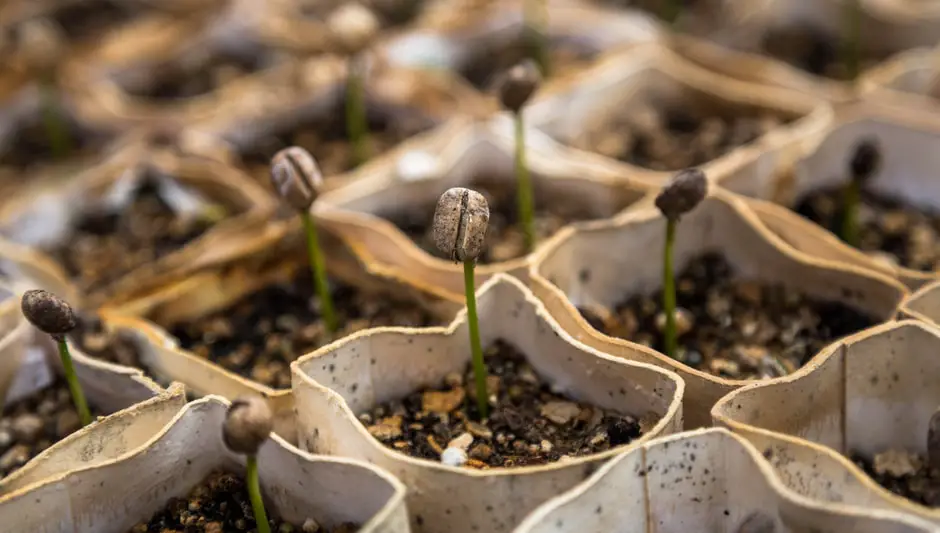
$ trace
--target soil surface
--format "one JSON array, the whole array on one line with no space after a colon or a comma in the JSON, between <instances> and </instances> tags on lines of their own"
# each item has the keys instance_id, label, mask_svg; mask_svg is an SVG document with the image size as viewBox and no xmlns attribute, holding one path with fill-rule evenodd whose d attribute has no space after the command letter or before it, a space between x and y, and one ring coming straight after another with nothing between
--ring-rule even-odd
<instances>
[{"instance_id":1,"label":"soil surface","mask_svg":"<svg viewBox=\"0 0 940 533\"><path fill-rule=\"evenodd\" d=\"M770 131L790 121L767 110L731 109L726 103L723 108L712 105L673 107L665 109L649 106L626 106L612 110L596 123L587 125L586 131L568 143L573 147L623 161L633 165L659 171L671 171L705 164L741 146L751 143Z\"/></svg>"},{"instance_id":2,"label":"soil surface","mask_svg":"<svg viewBox=\"0 0 940 533\"><path fill-rule=\"evenodd\" d=\"M750 280L736 279L733 269L722 255L707 253L691 259L687 267L676 277L678 350L677 359L692 367L714 375L732 379L764 379L789 374L802 366L825 346L842 337L873 325L877 321L841 303L821 301L780 285L768 285ZM633 296L611 310L597 306L580 309L582 316L603 333L649 346L662 352L665 317L662 311L661 288L647 295Z\"/></svg>"},{"instance_id":3,"label":"soil surface","mask_svg":"<svg viewBox=\"0 0 940 533\"><path fill-rule=\"evenodd\" d=\"M78 284L80 289L87 292L102 288L138 267L151 263L181 248L204 233L213 225L215 214L207 212L205 216L178 216L162 198L156 180L149 176L141 180L130 203L118 212L97 208L84 212L73 222L70 233L46 250Z\"/></svg>"},{"instance_id":4,"label":"soil surface","mask_svg":"<svg viewBox=\"0 0 940 533\"><path fill-rule=\"evenodd\" d=\"M489 181L472 184L472 188L485 196L489 204L490 216L486 237L486 245L477 262L481 265L511 260L526 255L524 236L517 219L517 201L514 187ZM536 194L535 207L535 232L537 241L542 241L553 235L567 224L596 218L583 203L571 200L567 202L547 202ZM385 218L394 224L422 249L432 255L441 256L442 254L434 242L432 231L433 214L435 209L436 201L417 209L412 209L406 212L388 214Z\"/></svg>"},{"instance_id":5,"label":"soil surface","mask_svg":"<svg viewBox=\"0 0 940 533\"><path fill-rule=\"evenodd\" d=\"M69 2L64 6L53 11L52 17L55 22L64 32L68 40L73 42L100 37L106 32L135 19L148 10L145 3L124 2L120 0L93 0L89 1Z\"/></svg>"},{"instance_id":6,"label":"soil surface","mask_svg":"<svg viewBox=\"0 0 940 533\"><path fill-rule=\"evenodd\" d=\"M774 57L811 74L845 82L849 76L844 63L840 42L825 32L808 27L770 29L764 38L763 45L764 52ZM892 53L886 52L866 55L863 48L859 66L861 72L890 57Z\"/></svg>"},{"instance_id":7,"label":"soil surface","mask_svg":"<svg viewBox=\"0 0 940 533\"><path fill-rule=\"evenodd\" d=\"M136 340L130 333L120 330L112 331L107 328L97 315L79 315L76 329L69 334L70 341L75 342L82 352L92 357L113 363L145 370L142 366Z\"/></svg>"},{"instance_id":8,"label":"soil surface","mask_svg":"<svg viewBox=\"0 0 940 533\"><path fill-rule=\"evenodd\" d=\"M341 330L330 337L321 318L319 299L315 297L309 267L301 267L290 281L271 285L243 298L226 309L195 321L174 326L171 331L180 341L181 347L216 363L229 370L268 386L282 389L291 387L290 363L299 357L334 340L369 327L390 326L422 327L436 324L434 318L415 303L393 300L386 296L364 292L344 283L331 282L331 291Z\"/></svg>"},{"instance_id":9,"label":"soil surface","mask_svg":"<svg viewBox=\"0 0 940 533\"><path fill-rule=\"evenodd\" d=\"M9 167L27 173L41 166L63 162L57 159L50 142L49 133L41 117L38 113L8 139L8 144L0 145L0 167ZM65 119L63 123L68 145L64 160L93 156L99 153L112 138L108 135L90 131L80 127L71 120Z\"/></svg>"},{"instance_id":10,"label":"soil surface","mask_svg":"<svg viewBox=\"0 0 940 533\"><path fill-rule=\"evenodd\" d=\"M168 501L164 509L158 512L147 522L142 522L131 528L130 533L227 533L256 531L256 524L246 485L243 476L220 471L216 471L211 473L184 498L173 498ZM352 533L358 530L359 526L352 524L342 524L332 528L320 526L313 518L309 519L303 524L291 524L271 517L271 505L265 504L271 531L279 533Z\"/></svg>"},{"instance_id":11,"label":"soil surface","mask_svg":"<svg viewBox=\"0 0 940 533\"><path fill-rule=\"evenodd\" d=\"M528 58L536 58L536 42L529 32L512 45L499 48L481 48L460 71L461 75L471 84L479 90L492 92L501 75L517 64ZM548 44L548 51L550 66L550 77L555 78L564 76L587 66L598 55L595 51L573 40L552 39Z\"/></svg>"},{"instance_id":12,"label":"soil surface","mask_svg":"<svg viewBox=\"0 0 940 533\"><path fill-rule=\"evenodd\" d=\"M552 387L541 379L516 348L499 339L484 350L491 401L490 417L484 422L479 423L473 374L469 362L463 373L450 373L441 386L413 392L401 400L383 404L358 417L372 435L388 447L414 457L440 461L443 450L454 439L465 444L469 456L466 466L474 468L527 466L551 463L566 457L590 455L629 443L642 434L640 423L637 419L581 403L552 392Z\"/></svg>"},{"instance_id":13,"label":"soil surface","mask_svg":"<svg viewBox=\"0 0 940 533\"><path fill-rule=\"evenodd\" d=\"M6 406L0 419L0 478L5 477L21 467L38 454L81 428L80 418L75 408L67 385L64 380L58 380L47 387L26 398ZM92 415L100 414L91 405Z\"/></svg>"},{"instance_id":14,"label":"soil surface","mask_svg":"<svg viewBox=\"0 0 940 533\"><path fill-rule=\"evenodd\" d=\"M872 460L856 453L851 454L852 460L880 485L891 492L918 503L930 507L940 507L940 471L929 468L924 456L897 450L892 450L876 455Z\"/></svg>"},{"instance_id":15,"label":"soil surface","mask_svg":"<svg viewBox=\"0 0 940 533\"><path fill-rule=\"evenodd\" d=\"M925 210L906 205L901 200L863 189L858 217L859 223L859 248L877 258L895 266L899 265L919 271L934 271L940 269L940 211ZM838 235L841 231L843 215L842 202L842 187L818 190L806 195L797 203L796 212Z\"/></svg>"},{"instance_id":16,"label":"soil surface","mask_svg":"<svg viewBox=\"0 0 940 533\"><path fill-rule=\"evenodd\" d=\"M369 8L379 21L379 38L383 30L399 27L414 21L421 13L425 4L424 0L365 0L360 3L365 7ZM341 1L333 0L325 2L318 0L301 0L297 3L301 8L301 12L305 16L318 21L327 21L333 11L341 5Z\"/></svg>"},{"instance_id":17,"label":"soil surface","mask_svg":"<svg viewBox=\"0 0 940 533\"><path fill-rule=\"evenodd\" d=\"M354 155L348 137L345 121L345 94L337 100L331 112L320 120L295 123L282 131L278 131L260 139L240 152L243 164L253 176L266 186L270 186L270 160L279 150L291 146L299 146L309 151L316 160L324 177L328 178L352 170L355 166ZM407 139L435 127L435 122L414 109L407 108L379 109L370 103L367 97L366 107L369 135L368 139L370 158L374 158L388 151Z\"/></svg>"}]
</instances>

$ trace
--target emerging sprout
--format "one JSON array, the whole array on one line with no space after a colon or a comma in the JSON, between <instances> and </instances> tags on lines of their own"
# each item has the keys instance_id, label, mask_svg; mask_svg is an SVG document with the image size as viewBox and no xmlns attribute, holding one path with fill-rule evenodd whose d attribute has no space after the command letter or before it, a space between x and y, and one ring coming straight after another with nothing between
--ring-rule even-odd
<instances>
[{"instance_id":1,"label":"emerging sprout","mask_svg":"<svg viewBox=\"0 0 940 533\"><path fill-rule=\"evenodd\" d=\"M21 300L21 309L23 314L32 325L49 336L56 341L66 380L75 406L83 426L90 424L92 419L83 390L75 373L73 362L66 341L66 335L77 327L77 320L71 307L67 302L51 293L43 290L29 290L24 293Z\"/></svg>"},{"instance_id":2,"label":"emerging sprout","mask_svg":"<svg viewBox=\"0 0 940 533\"><path fill-rule=\"evenodd\" d=\"M515 169L517 181L517 208L518 218L524 234L526 251L531 252L535 247L534 202L531 181L526 162L523 111L523 107L537 90L541 82L541 76L535 64L530 59L515 66L505 73L499 87L499 98L502 106L513 114L515 137Z\"/></svg>"},{"instance_id":3,"label":"emerging sprout","mask_svg":"<svg viewBox=\"0 0 940 533\"><path fill-rule=\"evenodd\" d=\"M451 188L444 192L437 205L433 221L433 237L438 248L455 262L462 261L464 265L464 275L468 325L472 354L472 362L476 388L476 396L480 419L485 419L488 415L488 391L486 383L486 370L483 358L476 307L474 270L475 260L482 251L489 218L489 208L486 200L480 193L464 188Z\"/></svg>"},{"instance_id":4,"label":"emerging sprout","mask_svg":"<svg viewBox=\"0 0 940 533\"><path fill-rule=\"evenodd\" d=\"M880 152L876 142L872 139L865 139L858 144L849 161L848 168L850 175L843 192L843 212L841 236L846 243L857 247L859 243L858 213L861 201L861 193L864 186L873 176L880 166L881 160Z\"/></svg>"},{"instance_id":5,"label":"emerging sprout","mask_svg":"<svg viewBox=\"0 0 940 533\"><path fill-rule=\"evenodd\" d=\"M246 455L246 482L257 528L259 533L270 533L270 528L260 489L257 461L257 453L262 445L269 437L273 427L273 415L266 401L258 396L244 396L234 400L228 409L223 426L223 439L226 446L234 452Z\"/></svg>"},{"instance_id":6,"label":"emerging sprout","mask_svg":"<svg viewBox=\"0 0 940 533\"><path fill-rule=\"evenodd\" d=\"M861 11L860 0L845 0L844 5L842 47L844 72L847 80L854 85L860 72L860 39Z\"/></svg>"},{"instance_id":7,"label":"emerging sprout","mask_svg":"<svg viewBox=\"0 0 940 533\"><path fill-rule=\"evenodd\" d=\"M373 13L367 8L357 3L352 2L343 4L330 15L327 26L348 55L347 68L346 105L345 112L347 132L352 146L354 161L357 167L369 158L368 135L368 127L365 106L363 63L362 53L379 30L379 22Z\"/></svg>"},{"instance_id":8,"label":"emerging sprout","mask_svg":"<svg viewBox=\"0 0 940 533\"><path fill-rule=\"evenodd\" d=\"M676 227L680 217L695 208L706 197L708 185L705 174L700 169L690 168L679 171L663 188L655 200L655 205L667 220L663 262L663 309L666 319L664 334L665 353L671 357L675 357L677 349L677 337L675 316L676 312L676 298L673 265L673 250Z\"/></svg>"},{"instance_id":9,"label":"emerging sprout","mask_svg":"<svg viewBox=\"0 0 940 533\"><path fill-rule=\"evenodd\" d=\"M275 190L287 205L298 211L303 223L306 236L309 259L314 285L320 303L321 315L328 331L335 332L338 326L336 314L329 288L323 255L319 245L315 220L309 210L316 198L323 182L322 175L315 160L306 150L298 147L290 147L279 151L271 160L271 179Z\"/></svg>"},{"instance_id":10,"label":"emerging sprout","mask_svg":"<svg viewBox=\"0 0 940 533\"><path fill-rule=\"evenodd\" d=\"M64 48L64 38L58 27L52 22L42 19L36 19L22 24L18 29L19 42L18 46L29 68L35 71L40 81L43 121L52 154L55 159L60 160L68 156L71 144L68 130L60 105L60 95L56 71Z\"/></svg>"},{"instance_id":11,"label":"emerging sprout","mask_svg":"<svg viewBox=\"0 0 940 533\"><path fill-rule=\"evenodd\" d=\"M931 470L936 470L940 471L940 408L938 408L931 417L929 421L927 437L927 455L928 465Z\"/></svg>"},{"instance_id":12,"label":"emerging sprout","mask_svg":"<svg viewBox=\"0 0 940 533\"><path fill-rule=\"evenodd\" d=\"M764 513L758 512L754 512L745 518L745 519L737 529L737 533L774 533L776 530L776 525L774 519Z\"/></svg>"},{"instance_id":13,"label":"emerging sprout","mask_svg":"<svg viewBox=\"0 0 940 533\"><path fill-rule=\"evenodd\" d=\"M680 5L679 0L660 0L660 17L670 25L675 25L680 12Z\"/></svg>"}]
</instances>

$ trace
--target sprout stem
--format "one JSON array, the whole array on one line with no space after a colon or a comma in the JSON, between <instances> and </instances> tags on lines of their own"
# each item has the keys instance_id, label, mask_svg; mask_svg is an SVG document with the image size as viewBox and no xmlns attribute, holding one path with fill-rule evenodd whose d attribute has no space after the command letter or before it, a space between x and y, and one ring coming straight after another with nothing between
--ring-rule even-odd
<instances>
[{"instance_id":1,"label":"sprout stem","mask_svg":"<svg viewBox=\"0 0 940 533\"><path fill-rule=\"evenodd\" d=\"M854 247L858 247L859 243L858 214L860 199L860 185L856 180L852 179L846 183L843 193L843 214L841 232L841 236L844 242Z\"/></svg>"},{"instance_id":2,"label":"sprout stem","mask_svg":"<svg viewBox=\"0 0 940 533\"><path fill-rule=\"evenodd\" d=\"M536 240L534 224L534 204L531 180L526 160L524 126L522 109L514 114L515 136L515 169L517 180L517 209L519 222L523 231L526 251L531 253L534 248Z\"/></svg>"},{"instance_id":3,"label":"sprout stem","mask_svg":"<svg viewBox=\"0 0 940 533\"><path fill-rule=\"evenodd\" d=\"M679 14L678 0L660 0L660 17L671 26L674 26Z\"/></svg>"},{"instance_id":4,"label":"sprout stem","mask_svg":"<svg viewBox=\"0 0 940 533\"><path fill-rule=\"evenodd\" d=\"M666 320L664 335L665 354L675 358L677 350L677 340L675 316L676 308L676 294L673 267L673 251L677 220L669 218L667 221L663 260L663 308Z\"/></svg>"},{"instance_id":5,"label":"sprout stem","mask_svg":"<svg viewBox=\"0 0 940 533\"><path fill-rule=\"evenodd\" d=\"M548 46L548 42L546 34L547 12L546 0L526 0L524 17L525 17L524 27L528 34L528 39L532 54L532 58L536 61L543 77L548 78L551 74L551 61Z\"/></svg>"},{"instance_id":6,"label":"sprout stem","mask_svg":"<svg viewBox=\"0 0 940 533\"><path fill-rule=\"evenodd\" d=\"M844 63L845 73L849 82L855 83L859 75L860 69L860 38L861 12L859 0L844 0L845 4L844 23L843 59Z\"/></svg>"},{"instance_id":7,"label":"sprout stem","mask_svg":"<svg viewBox=\"0 0 940 533\"><path fill-rule=\"evenodd\" d=\"M476 389L477 404L481 421L488 417L488 393L486 379L487 373L483 357L476 306L475 293L474 262L471 258L464 261L464 275L466 299L468 325L472 354L472 363Z\"/></svg>"},{"instance_id":8,"label":"sprout stem","mask_svg":"<svg viewBox=\"0 0 940 533\"><path fill-rule=\"evenodd\" d=\"M246 483L258 533L270 533L270 528L266 512L261 494L258 471L257 458L255 454L248 454L246 457Z\"/></svg>"},{"instance_id":9,"label":"sprout stem","mask_svg":"<svg viewBox=\"0 0 940 533\"><path fill-rule=\"evenodd\" d=\"M70 353L65 339L57 340L60 358L62 363L66 379L74 404L79 415L82 426L88 426L92 421L92 417L81 386L76 375Z\"/></svg>"},{"instance_id":10,"label":"sprout stem","mask_svg":"<svg viewBox=\"0 0 940 533\"><path fill-rule=\"evenodd\" d=\"M69 135L58 102L58 92L53 81L47 81L40 84L43 122L53 159L59 161L67 158L71 149Z\"/></svg>"},{"instance_id":11,"label":"sprout stem","mask_svg":"<svg viewBox=\"0 0 940 533\"><path fill-rule=\"evenodd\" d=\"M337 330L338 324L331 295L329 291L325 266L318 241L318 235L315 222L309 211L302 211L301 215L306 235L310 266L313 277L314 285L320 304L320 314L329 332L333 333Z\"/></svg>"},{"instance_id":12,"label":"sprout stem","mask_svg":"<svg viewBox=\"0 0 940 533\"><path fill-rule=\"evenodd\" d=\"M354 166L358 166L366 162L369 158L368 135L368 127L364 101L364 93L358 59L356 55L349 57L346 93L346 126L352 148Z\"/></svg>"}]
</instances>

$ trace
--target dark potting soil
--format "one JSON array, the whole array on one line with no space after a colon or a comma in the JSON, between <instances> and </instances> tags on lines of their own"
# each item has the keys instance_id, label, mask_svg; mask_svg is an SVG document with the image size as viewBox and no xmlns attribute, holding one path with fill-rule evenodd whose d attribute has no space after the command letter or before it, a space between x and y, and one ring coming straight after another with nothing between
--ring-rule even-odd
<instances>
[{"instance_id":1,"label":"dark potting soil","mask_svg":"<svg viewBox=\"0 0 940 533\"><path fill-rule=\"evenodd\" d=\"M859 249L866 252L882 252L888 255L878 254L893 263L919 271L933 271L940 268L940 212L920 209L905 204L898 200L863 188L858 218L859 222ZM842 200L843 190L840 186L812 191L797 202L796 212L838 235L841 231L841 225L843 217Z\"/></svg>"},{"instance_id":2,"label":"dark potting soil","mask_svg":"<svg viewBox=\"0 0 940 533\"><path fill-rule=\"evenodd\" d=\"M940 507L940 471L930 468L922 455L910 453L898 450L893 450L885 453L879 454L872 459L867 458L857 453L851 454L851 459L880 485L891 492L915 502L930 507Z\"/></svg>"},{"instance_id":3,"label":"dark potting soil","mask_svg":"<svg viewBox=\"0 0 940 533\"><path fill-rule=\"evenodd\" d=\"M744 279L736 279L734 271L723 256L716 253L707 253L693 258L676 278L678 350L677 359L694 368L729 379L764 379L789 374L802 366L825 346L842 337L873 325L874 319L842 303L815 299L780 285L770 285ZM663 335L665 317L662 312L661 288L649 294L631 297L612 310L596 307L580 309L582 316L602 333L664 350Z\"/></svg>"},{"instance_id":4,"label":"dark potting soil","mask_svg":"<svg viewBox=\"0 0 940 533\"><path fill-rule=\"evenodd\" d=\"M365 0L360 3L372 12L379 21L379 36L383 30L394 28L410 23L420 15L426 3L422 0ZM305 16L315 20L322 21L328 20L333 11L340 7L341 1L300 0L299 4L301 8L301 13Z\"/></svg>"},{"instance_id":5,"label":"dark potting soil","mask_svg":"<svg viewBox=\"0 0 940 533\"><path fill-rule=\"evenodd\" d=\"M701 165L720 157L738 147L751 143L770 131L791 120L768 111L726 107L722 109L714 106L678 107L659 109L648 106L639 107L627 106L613 111L570 142L571 146L652 170L669 171Z\"/></svg>"},{"instance_id":6,"label":"dark potting soil","mask_svg":"<svg viewBox=\"0 0 940 533\"><path fill-rule=\"evenodd\" d=\"M511 260L526 255L524 235L518 222L516 197L514 183L507 185L483 181L473 184L473 189L485 195L491 212L486 234L486 246L478 260L478 264L487 264ZM596 218L583 203L571 200L546 202L537 197L535 201L535 230L537 241L543 241L569 223L588 220ZM434 243L432 225L436 201L420 208L398 213L391 213L385 216L421 248L430 254L440 256L441 252Z\"/></svg>"},{"instance_id":7,"label":"dark potting soil","mask_svg":"<svg viewBox=\"0 0 940 533\"><path fill-rule=\"evenodd\" d=\"M97 315L79 315L76 328L69 335L69 340L75 343L86 355L109 362L140 369L147 370L142 366L137 342L128 332L120 330L109 330Z\"/></svg>"},{"instance_id":8,"label":"dark potting soil","mask_svg":"<svg viewBox=\"0 0 940 533\"><path fill-rule=\"evenodd\" d=\"M245 166L253 176L266 186L270 186L270 160L279 150L291 146L298 146L308 150L316 160L324 177L328 178L355 168L355 160L345 124L345 94L337 100L332 112L321 120L296 123L285 130L260 139L241 151L240 155ZM367 97L366 108L367 113L369 157L374 158L386 152L407 139L434 127L434 121L414 109L404 108L389 110L370 106Z\"/></svg>"},{"instance_id":9,"label":"dark potting soil","mask_svg":"<svg viewBox=\"0 0 940 533\"><path fill-rule=\"evenodd\" d=\"M496 402L491 404L489 419L479 423L473 374L469 362L463 373L448 374L441 386L413 392L401 400L386 403L358 416L371 435L388 447L414 457L440 461L442 451L453 440L468 432L472 437L466 465L473 468L514 467L552 463L562 458L594 454L628 443L642 435L638 419L578 402L553 392L550 385L542 380L515 347L502 340L498 340L483 351L489 379L488 391L495 391Z\"/></svg>"},{"instance_id":10,"label":"dark potting soil","mask_svg":"<svg viewBox=\"0 0 940 533\"><path fill-rule=\"evenodd\" d=\"M331 281L331 291L341 330L330 337L320 316L320 300L314 296L311 271L303 265L290 281L273 284L243 298L226 309L194 321L175 325L171 332L179 339L181 347L261 384L276 388L291 387L290 363L304 354L343 336L371 327L390 326L417 327L434 325L435 319L417 304L362 291L348 284Z\"/></svg>"},{"instance_id":11,"label":"dark potting soil","mask_svg":"<svg viewBox=\"0 0 940 533\"><path fill-rule=\"evenodd\" d=\"M535 58L536 50L535 42L530 33L524 33L512 46L504 46L500 48L482 48L460 71L461 75L476 88L483 91L493 91L500 76L515 65L529 58ZM570 39L553 39L548 41L548 50L551 78L558 78L585 67L597 56L597 52L588 48L583 44Z\"/></svg>"},{"instance_id":12,"label":"dark potting soil","mask_svg":"<svg viewBox=\"0 0 940 533\"><path fill-rule=\"evenodd\" d=\"M52 18L63 31L70 42L74 42L99 37L108 31L133 20L147 11L146 3L126 2L119 0L92 0L90 1L68 2L64 6L53 11Z\"/></svg>"},{"instance_id":13,"label":"dark potting soil","mask_svg":"<svg viewBox=\"0 0 940 533\"><path fill-rule=\"evenodd\" d=\"M159 511L147 522L141 522L130 529L128 533L225 533L257 531L252 508L246 485L243 476L220 471L214 471L192 490L187 497L170 499L163 510ZM265 505L271 532L284 533L305 533L309 531L319 533L352 533L358 530L359 526L352 524L341 524L332 529L319 526L314 519L308 519L305 524L291 524L272 517L270 505Z\"/></svg>"},{"instance_id":14,"label":"dark potting soil","mask_svg":"<svg viewBox=\"0 0 940 533\"><path fill-rule=\"evenodd\" d=\"M17 470L38 454L81 428L80 418L75 408L66 382L60 379L28 397L6 406L0 419L0 479ZM92 414L97 415L96 410L91 406Z\"/></svg>"},{"instance_id":15,"label":"dark potting soil","mask_svg":"<svg viewBox=\"0 0 940 533\"><path fill-rule=\"evenodd\" d=\"M156 181L148 177L141 181L134 193L134 199L120 211L114 212L98 208L82 213L72 225L70 233L46 250L86 292L98 289L116 280L136 268L160 259L200 236L214 224L212 217L192 216L178 216L161 197Z\"/></svg>"},{"instance_id":16,"label":"dark potting soil","mask_svg":"<svg viewBox=\"0 0 940 533\"><path fill-rule=\"evenodd\" d=\"M846 70L840 41L824 31L807 26L769 29L763 40L762 47L765 53L811 74L841 81L848 81L849 74ZM859 71L863 71L890 57L891 53L867 54L863 52L859 60Z\"/></svg>"},{"instance_id":17,"label":"dark potting soil","mask_svg":"<svg viewBox=\"0 0 940 533\"><path fill-rule=\"evenodd\" d=\"M51 144L49 134L41 116L37 114L13 135L8 145L0 148L0 166L13 168L26 173L40 166L63 162L58 160ZM95 156L112 138L108 135L91 131L80 127L71 120L62 120L65 129L68 146L65 156L66 160Z\"/></svg>"}]
</instances>

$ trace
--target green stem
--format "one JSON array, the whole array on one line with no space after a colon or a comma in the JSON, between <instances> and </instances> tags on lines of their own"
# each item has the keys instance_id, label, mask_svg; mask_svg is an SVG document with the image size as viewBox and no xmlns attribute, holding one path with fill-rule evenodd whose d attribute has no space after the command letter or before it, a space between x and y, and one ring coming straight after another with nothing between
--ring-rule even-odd
<instances>
[{"instance_id":1,"label":"green stem","mask_svg":"<svg viewBox=\"0 0 940 533\"><path fill-rule=\"evenodd\" d=\"M58 341L58 348L60 357L69 389L81 422L83 426L89 425L92 421L92 417L81 386L77 377L66 341L63 339Z\"/></svg>"},{"instance_id":2,"label":"green stem","mask_svg":"<svg viewBox=\"0 0 940 533\"><path fill-rule=\"evenodd\" d=\"M858 210L860 199L860 188L858 183L851 179L846 185L843 192L843 212L841 232L841 238L848 244L854 247L859 247L858 214Z\"/></svg>"},{"instance_id":3,"label":"green stem","mask_svg":"<svg viewBox=\"0 0 940 533\"><path fill-rule=\"evenodd\" d=\"M525 17L524 29L527 33L527 39L531 50L532 56L538 65L543 77L548 78L551 74L551 61L548 46L548 40L546 35L547 11L546 0L526 0L524 17Z\"/></svg>"},{"instance_id":4,"label":"green stem","mask_svg":"<svg viewBox=\"0 0 940 533\"><path fill-rule=\"evenodd\" d=\"M333 333L337 330L338 324L331 295L329 289L325 265L319 245L317 229L312 215L307 210L301 213L307 240L307 245L310 265L316 293L320 302L320 314L329 332Z\"/></svg>"},{"instance_id":5,"label":"green stem","mask_svg":"<svg viewBox=\"0 0 940 533\"><path fill-rule=\"evenodd\" d=\"M678 0L660 0L660 17L671 26L674 26L678 18L679 12Z\"/></svg>"},{"instance_id":6,"label":"green stem","mask_svg":"<svg viewBox=\"0 0 940 533\"><path fill-rule=\"evenodd\" d=\"M368 139L368 127L364 99L363 85L357 57L353 56L348 59L348 71L346 93L346 124L353 155L354 165L358 166L366 162L369 158Z\"/></svg>"},{"instance_id":7,"label":"green stem","mask_svg":"<svg viewBox=\"0 0 940 533\"><path fill-rule=\"evenodd\" d=\"M861 9L859 4L859 0L844 0L845 5L844 22L843 58L846 76L849 82L855 83L860 73L860 39Z\"/></svg>"},{"instance_id":8,"label":"green stem","mask_svg":"<svg viewBox=\"0 0 940 533\"><path fill-rule=\"evenodd\" d=\"M252 454L246 456L246 482L250 500L252 507L258 533L270 533L270 528L260 489L257 461L256 455Z\"/></svg>"},{"instance_id":9,"label":"green stem","mask_svg":"<svg viewBox=\"0 0 940 533\"><path fill-rule=\"evenodd\" d=\"M464 260L464 275L466 299L468 326L471 346L473 371L476 387L477 402L481 420L486 419L488 415L488 393L486 381L487 374L483 357L476 306L475 293L474 260Z\"/></svg>"},{"instance_id":10,"label":"green stem","mask_svg":"<svg viewBox=\"0 0 940 533\"><path fill-rule=\"evenodd\" d=\"M523 232L526 251L531 253L535 246L536 239L534 221L534 201L530 175L526 161L524 127L522 110L514 115L515 131L515 169L517 180L517 211L519 223Z\"/></svg>"},{"instance_id":11,"label":"green stem","mask_svg":"<svg viewBox=\"0 0 940 533\"><path fill-rule=\"evenodd\" d=\"M42 114L43 122L53 159L59 162L67 157L70 151L70 141L67 127L58 103L58 92L53 81L46 81L40 84L42 103Z\"/></svg>"},{"instance_id":12,"label":"green stem","mask_svg":"<svg viewBox=\"0 0 940 533\"><path fill-rule=\"evenodd\" d=\"M677 221L672 219L667 219L666 234L663 259L663 308L666 320L666 325L664 333L664 341L666 356L675 357L677 350L677 336L675 319L676 305L676 293L673 269L673 251Z\"/></svg>"}]
</instances>

